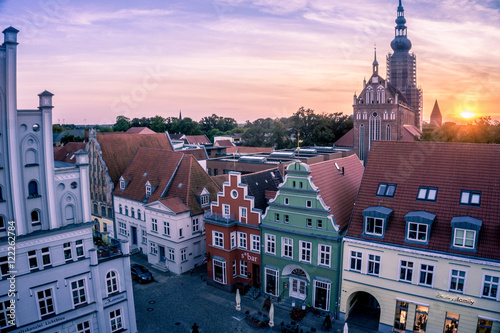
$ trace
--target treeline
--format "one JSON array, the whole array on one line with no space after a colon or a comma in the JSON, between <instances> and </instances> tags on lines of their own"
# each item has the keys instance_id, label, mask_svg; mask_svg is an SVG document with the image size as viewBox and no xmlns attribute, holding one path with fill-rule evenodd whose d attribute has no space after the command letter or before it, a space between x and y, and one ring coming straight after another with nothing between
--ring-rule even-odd
<instances>
[{"instance_id":1,"label":"treeline","mask_svg":"<svg viewBox=\"0 0 500 333\"><path fill-rule=\"evenodd\" d=\"M165 118L160 116L137 118L130 119L124 116L118 116L113 127L113 131L126 131L132 127L147 127L156 132L161 133L167 131L171 133L180 133L188 135L196 135L205 134L212 142L215 136L242 133L243 145L249 146L272 147L278 149L289 148L297 146L297 140L301 140L301 146L330 146L353 127L352 118L342 113L335 113L329 114L325 113L317 114L313 110L302 107L290 117L274 119L270 118L261 118L252 122L248 121L243 127L239 127L235 119L214 115L204 117L198 122L186 117L181 119L173 117Z\"/></svg>"},{"instance_id":2,"label":"treeline","mask_svg":"<svg viewBox=\"0 0 500 333\"><path fill-rule=\"evenodd\" d=\"M500 121L492 121L491 117L487 116L488 117L481 117L473 122L463 125L458 124L451 122L444 123L441 127L434 128L424 126L423 133L421 137L422 141L458 142L481 143L495 143L500 144Z\"/></svg>"}]
</instances>

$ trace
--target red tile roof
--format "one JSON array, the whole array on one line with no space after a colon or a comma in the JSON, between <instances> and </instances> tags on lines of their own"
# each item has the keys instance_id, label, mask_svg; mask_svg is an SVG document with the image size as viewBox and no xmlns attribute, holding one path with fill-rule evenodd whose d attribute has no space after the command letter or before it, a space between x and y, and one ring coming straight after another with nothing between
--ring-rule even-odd
<instances>
[{"instance_id":1,"label":"red tile roof","mask_svg":"<svg viewBox=\"0 0 500 333\"><path fill-rule=\"evenodd\" d=\"M98 133L96 137L102 152L102 157L108 169L108 174L115 185L117 184L119 178L124 172L127 166L136 152L138 147L142 147L159 148L169 150L173 150L168 139L165 134L138 134L116 133Z\"/></svg>"},{"instance_id":2,"label":"red tile roof","mask_svg":"<svg viewBox=\"0 0 500 333\"><path fill-rule=\"evenodd\" d=\"M175 213L177 214L180 213L185 212L190 210L190 208L185 205L181 198L177 197L168 197L166 198L160 198L159 201L161 202Z\"/></svg>"},{"instance_id":3,"label":"red tile roof","mask_svg":"<svg viewBox=\"0 0 500 333\"><path fill-rule=\"evenodd\" d=\"M354 145L354 128L350 130L335 142L334 145L338 147L353 147Z\"/></svg>"},{"instance_id":4,"label":"red tile roof","mask_svg":"<svg viewBox=\"0 0 500 333\"><path fill-rule=\"evenodd\" d=\"M419 129L412 125L403 125L402 137L402 141L415 141L415 139L419 139L421 135L421 133Z\"/></svg>"},{"instance_id":5,"label":"red tile roof","mask_svg":"<svg viewBox=\"0 0 500 333\"><path fill-rule=\"evenodd\" d=\"M167 206L175 211L182 211L182 207L177 200L165 200L172 198L180 198L183 204L191 209L191 214L194 215L200 214L203 210L196 194L199 189L206 188L210 193L210 200L215 200L217 194L221 189L202 168L196 160L193 155L180 152L174 152L163 149L144 148L140 147L137 151L130 164L125 171L123 176L130 176L130 181L124 190L120 190L119 185L115 188L114 195L149 203L159 200L166 204L172 204L172 207ZM148 180L154 187L151 196L146 200L145 184Z\"/></svg>"},{"instance_id":6,"label":"red tile roof","mask_svg":"<svg viewBox=\"0 0 500 333\"><path fill-rule=\"evenodd\" d=\"M219 140L214 143L214 146L225 147L230 147L234 146L232 142L229 140Z\"/></svg>"},{"instance_id":7,"label":"red tile roof","mask_svg":"<svg viewBox=\"0 0 500 333\"><path fill-rule=\"evenodd\" d=\"M459 143L378 141L373 143L367 163L365 172L347 234L348 236L395 244L401 246L500 260L500 174L499 170L500 160L500 145ZM482 221L476 253L451 250L452 228L450 223L453 217L469 216ZM405 243L405 214L417 211L424 211L436 215L430 234L428 245L416 245ZM382 206L394 210L388 222L384 237L380 240L362 236L363 228L363 209L376 206ZM459 205L462 190L481 191L481 202L479 207ZM415 200L420 186L438 187L436 202ZM395 196L391 198L375 196L380 183L396 184Z\"/></svg>"},{"instance_id":8,"label":"red tile roof","mask_svg":"<svg viewBox=\"0 0 500 333\"><path fill-rule=\"evenodd\" d=\"M197 145L210 144L211 144L211 142L207 137L206 135L186 135L186 138L189 144Z\"/></svg>"},{"instance_id":9,"label":"red tile roof","mask_svg":"<svg viewBox=\"0 0 500 333\"><path fill-rule=\"evenodd\" d=\"M315 164L310 165L311 175L313 179L313 183L319 188L319 192L325 204L331 208L330 212L334 217L336 223L340 228L341 232L347 227L356 198L360 183L363 176L364 167L356 155L351 155L344 158L335 159ZM335 164L337 164L340 170L338 170ZM344 168L344 174L340 171Z\"/></svg>"},{"instance_id":10,"label":"red tile roof","mask_svg":"<svg viewBox=\"0 0 500 333\"><path fill-rule=\"evenodd\" d=\"M125 131L127 132L125 133L132 134L156 134L155 132L150 129L146 127L132 127L128 129L130 130Z\"/></svg>"},{"instance_id":11,"label":"red tile roof","mask_svg":"<svg viewBox=\"0 0 500 333\"><path fill-rule=\"evenodd\" d=\"M184 153L193 155L197 160L204 160L208 159L208 156L206 151L202 148L197 148L199 149L190 149L182 150Z\"/></svg>"},{"instance_id":12,"label":"red tile roof","mask_svg":"<svg viewBox=\"0 0 500 333\"><path fill-rule=\"evenodd\" d=\"M271 147L258 147L238 146L233 146L231 147L227 147L226 149L226 153L234 154L233 153L240 154L244 154L263 153L269 153L275 150Z\"/></svg>"},{"instance_id":13,"label":"red tile roof","mask_svg":"<svg viewBox=\"0 0 500 333\"><path fill-rule=\"evenodd\" d=\"M54 159L55 161L59 161L71 163L76 163L76 157L74 153L81 149L85 150L86 148L86 143L82 142L69 142L64 146L57 150L54 154Z\"/></svg>"}]
</instances>

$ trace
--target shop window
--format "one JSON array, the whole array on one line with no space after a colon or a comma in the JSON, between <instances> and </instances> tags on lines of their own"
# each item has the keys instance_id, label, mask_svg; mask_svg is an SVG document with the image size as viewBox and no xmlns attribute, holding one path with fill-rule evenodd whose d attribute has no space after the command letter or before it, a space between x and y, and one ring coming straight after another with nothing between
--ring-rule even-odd
<instances>
[{"instance_id":1,"label":"shop window","mask_svg":"<svg viewBox=\"0 0 500 333\"><path fill-rule=\"evenodd\" d=\"M492 326L493 322L490 320L479 318L477 324L477 326L476 333L491 333L492 331Z\"/></svg>"},{"instance_id":2,"label":"shop window","mask_svg":"<svg viewBox=\"0 0 500 333\"><path fill-rule=\"evenodd\" d=\"M271 295L278 296L278 291L279 293L278 286L278 272L279 271L268 268L266 268L265 271L265 291L266 293Z\"/></svg>"},{"instance_id":3,"label":"shop window","mask_svg":"<svg viewBox=\"0 0 500 333\"><path fill-rule=\"evenodd\" d=\"M415 316L415 320L414 325L413 332L424 333L426 332L426 327L428 316L428 309L430 309L426 306L421 305L417 305L416 307Z\"/></svg>"},{"instance_id":4,"label":"shop window","mask_svg":"<svg viewBox=\"0 0 500 333\"><path fill-rule=\"evenodd\" d=\"M226 284L226 263L227 262L214 259L213 260L213 261L214 281L224 284Z\"/></svg>"},{"instance_id":5,"label":"shop window","mask_svg":"<svg viewBox=\"0 0 500 333\"><path fill-rule=\"evenodd\" d=\"M459 314L452 313L450 312L446 312L445 322L444 333L453 333L457 332L459 323Z\"/></svg>"},{"instance_id":6,"label":"shop window","mask_svg":"<svg viewBox=\"0 0 500 333\"><path fill-rule=\"evenodd\" d=\"M406 328L407 317L408 311L408 303L406 302L401 301L397 300L396 305L395 319L394 326L394 331L399 332L405 332Z\"/></svg>"}]
</instances>

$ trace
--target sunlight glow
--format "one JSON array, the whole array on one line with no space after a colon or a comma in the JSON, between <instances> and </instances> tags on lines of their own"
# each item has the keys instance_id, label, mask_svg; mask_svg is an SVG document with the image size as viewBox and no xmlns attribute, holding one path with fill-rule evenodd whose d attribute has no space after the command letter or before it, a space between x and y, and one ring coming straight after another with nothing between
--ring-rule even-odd
<instances>
[{"instance_id":1,"label":"sunlight glow","mask_svg":"<svg viewBox=\"0 0 500 333\"><path fill-rule=\"evenodd\" d=\"M474 118L472 117L476 116L476 114L470 111L466 110L465 110L459 115L463 118L468 119Z\"/></svg>"}]
</instances>

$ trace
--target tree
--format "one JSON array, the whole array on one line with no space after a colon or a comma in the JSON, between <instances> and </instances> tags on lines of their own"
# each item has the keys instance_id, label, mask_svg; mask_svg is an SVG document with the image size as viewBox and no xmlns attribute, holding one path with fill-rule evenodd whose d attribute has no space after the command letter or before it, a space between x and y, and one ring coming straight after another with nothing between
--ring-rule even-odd
<instances>
[{"instance_id":1,"label":"tree","mask_svg":"<svg viewBox=\"0 0 500 333\"><path fill-rule=\"evenodd\" d=\"M65 129L63 126L62 126L58 124L53 124L53 133L60 133L66 130Z\"/></svg>"},{"instance_id":2,"label":"tree","mask_svg":"<svg viewBox=\"0 0 500 333\"><path fill-rule=\"evenodd\" d=\"M68 134L61 138L61 144L64 145L68 143L69 142L83 142L84 140L84 138L78 137L73 136L75 135Z\"/></svg>"},{"instance_id":3,"label":"tree","mask_svg":"<svg viewBox=\"0 0 500 333\"><path fill-rule=\"evenodd\" d=\"M166 130L166 119L158 115L157 115L153 118L152 119L150 129L158 133L164 133Z\"/></svg>"},{"instance_id":4,"label":"tree","mask_svg":"<svg viewBox=\"0 0 500 333\"><path fill-rule=\"evenodd\" d=\"M116 132L124 132L128 130L131 126L130 123L130 119L124 116L121 115L116 117L116 122L113 126L113 131Z\"/></svg>"},{"instance_id":5,"label":"tree","mask_svg":"<svg viewBox=\"0 0 500 333\"><path fill-rule=\"evenodd\" d=\"M188 135L198 135L203 134L199 127L200 127L199 123L194 121L191 118L187 117L180 120L178 118L174 118L172 122L171 131L173 133L180 133Z\"/></svg>"}]
</instances>

